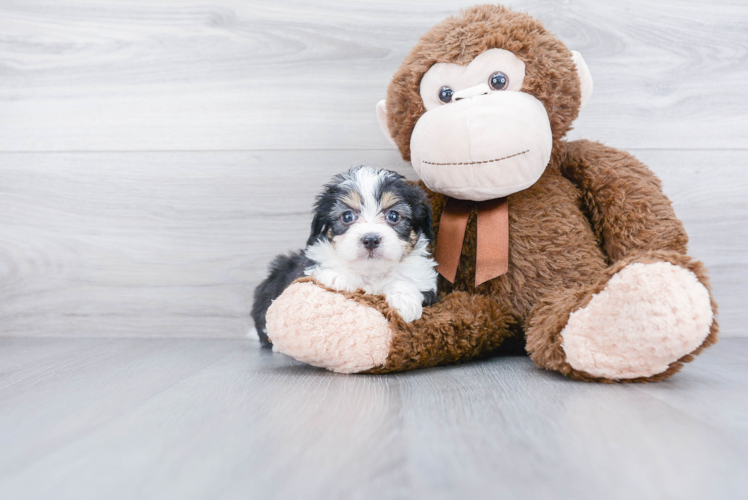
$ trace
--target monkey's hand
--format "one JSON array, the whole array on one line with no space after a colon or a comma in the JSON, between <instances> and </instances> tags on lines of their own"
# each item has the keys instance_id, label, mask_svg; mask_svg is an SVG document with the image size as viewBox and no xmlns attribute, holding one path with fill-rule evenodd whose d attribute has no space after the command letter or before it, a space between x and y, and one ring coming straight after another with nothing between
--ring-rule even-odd
<instances>
[{"instance_id":1,"label":"monkey's hand","mask_svg":"<svg viewBox=\"0 0 748 500\"><path fill-rule=\"evenodd\" d=\"M386 316L395 316L391 308L381 295L370 295L363 292L338 292L324 286L313 278L303 278L293 283L272 304L267 312L267 331L275 349L300 361L336 372L351 373L366 371L385 364L389 355L392 336L391 325Z\"/></svg>"}]
</instances>

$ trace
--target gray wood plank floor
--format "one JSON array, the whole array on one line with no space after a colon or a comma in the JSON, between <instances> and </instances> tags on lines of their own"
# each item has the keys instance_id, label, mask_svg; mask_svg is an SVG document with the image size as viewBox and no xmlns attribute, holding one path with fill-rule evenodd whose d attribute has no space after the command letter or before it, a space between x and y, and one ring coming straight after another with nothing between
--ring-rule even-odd
<instances>
[{"instance_id":1,"label":"gray wood plank floor","mask_svg":"<svg viewBox=\"0 0 748 500\"><path fill-rule=\"evenodd\" d=\"M663 383L647 385L601 385L575 382L537 368L526 357L511 357L388 376L344 376L309 367L269 351L246 339L4 339L0 339L0 488L3 499L200 498L402 498L663 499L744 498L748 487L748 339L727 339L699 357L681 373Z\"/></svg>"}]
</instances>

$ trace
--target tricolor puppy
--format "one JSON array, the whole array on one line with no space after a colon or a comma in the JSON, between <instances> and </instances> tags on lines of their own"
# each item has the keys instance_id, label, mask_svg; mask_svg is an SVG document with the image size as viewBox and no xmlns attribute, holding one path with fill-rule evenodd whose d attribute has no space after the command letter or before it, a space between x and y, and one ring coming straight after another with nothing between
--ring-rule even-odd
<instances>
[{"instance_id":1,"label":"tricolor puppy","mask_svg":"<svg viewBox=\"0 0 748 500\"><path fill-rule=\"evenodd\" d=\"M432 305L436 300L437 275L434 269L436 264L428 251L433 236L431 208L424 192L416 186L411 185L400 175L391 171L358 165L346 173L335 176L316 199L311 233L305 249L288 255L278 255L270 266L269 277L256 288L252 314L262 345L269 345L266 328L265 315L270 304L297 278L304 275L311 276L332 289L351 292L360 289L372 294L383 294L388 302L407 323L421 317L423 305Z\"/></svg>"}]
</instances>

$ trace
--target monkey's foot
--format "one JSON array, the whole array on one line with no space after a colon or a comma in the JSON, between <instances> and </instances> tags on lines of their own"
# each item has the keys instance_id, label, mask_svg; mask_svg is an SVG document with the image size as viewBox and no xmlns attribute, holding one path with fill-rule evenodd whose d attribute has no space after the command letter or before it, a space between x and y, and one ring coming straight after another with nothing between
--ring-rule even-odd
<instances>
[{"instance_id":1,"label":"monkey's foot","mask_svg":"<svg viewBox=\"0 0 748 500\"><path fill-rule=\"evenodd\" d=\"M699 281L694 273L668 262L649 263L634 263L627 266L613 276L602 291L592 297L588 305L572 313L566 326L561 333L567 360L573 368L595 376L616 379L627 379L652 376L666 371L670 364L697 349L709 334L713 318L708 290Z\"/></svg>"},{"instance_id":2,"label":"monkey's foot","mask_svg":"<svg viewBox=\"0 0 748 500\"><path fill-rule=\"evenodd\" d=\"M300 361L340 373L356 373L384 365L389 354L392 335L389 322L378 309L366 304L365 300L373 304L380 302L386 307L383 299L358 293L340 293L321 287L309 278L292 284L269 308L267 314L267 331L275 349Z\"/></svg>"},{"instance_id":3,"label":"monkey's foot","mask_svg":"<svg viewBox=\"0 0 748 500\"><path fill-rule=\"evenodd\" d=\"M623 266L614 266L614 273L607 282L586 289L579 289L555 299L557 304L576 304L564 325L561 319L562 311L548 302L543 310L538 310L528 333L528 349L538 364L584 380L614 381L619 380L650 381L666 378L674 373L700 349L716 341L716 326L712 304L701 264L680 255L675 264L665 261L653 262L645 257L645 262L631 262Z\"/></svg>"}]
</instances>

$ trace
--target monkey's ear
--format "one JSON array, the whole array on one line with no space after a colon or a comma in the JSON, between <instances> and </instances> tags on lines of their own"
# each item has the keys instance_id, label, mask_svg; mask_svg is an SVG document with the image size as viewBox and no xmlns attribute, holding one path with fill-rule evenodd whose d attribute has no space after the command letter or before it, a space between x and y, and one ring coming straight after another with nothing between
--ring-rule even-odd
<instances>
[{"instance_id":1,"label":"monkey's ear","mask_svg":"<svg viewBox=\"0 0 748 500\"><path fill-rule=\"evenodd\" d=\"M393 139L388 128L387 119L386 104L386 100L382 100L377 103L376 108L376 112L379 123L382 130L384 134L388 140L392 145L397 147L397 145Z\"/></svg>"},{"instance_id":2,"label":"monkey's ear","mask_svg":"<svg viewBox=\"0 0 748 500\"><path fill-rule=\"evenodd\" d=\"M581 54L576 51L572 51L573 59L576 66L578 75L580 80L581 90L581 102L580 109L584 107L591 97L593 89L593 82L591 74L588 67Z\"/></svg>"}]
</instances>

